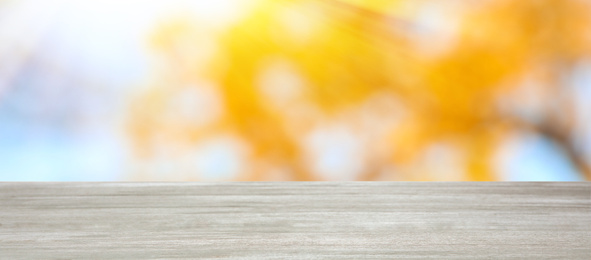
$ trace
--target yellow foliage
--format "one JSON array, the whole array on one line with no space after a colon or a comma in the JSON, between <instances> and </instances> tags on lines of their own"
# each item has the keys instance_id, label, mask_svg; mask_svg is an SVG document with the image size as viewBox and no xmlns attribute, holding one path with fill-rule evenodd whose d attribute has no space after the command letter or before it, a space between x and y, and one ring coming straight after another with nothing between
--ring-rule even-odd
<instances>
[{"instance_id":1,"label":"yellow foliage","mask_svg":"<svg viewBox=\"0 0 591 260\"><path fill-rule=\"evenodd\" d=\"M305 153L302 143L309 132L352 111L356 111L376 95L389 96L401 102L398 111L387 111L379 117L384 121L400 116L398 125L390 130L379 144L387 154L370 154L366 157L386 159L371 160L366 173L394 165L403 169L433 143L448 141L465 151L465 180L493 180L497 178L490 161L496 147L506 134L516 130L511 117L497 105L527 75L539 73L553 74L545 78L551 79L590 54L589 18L591 14L588 2L572 0L512 0L490 1L475 6L462 18L453 46L443 54L426 58L411 38L413 21L394 16L396 8L402 8L412 0L390 0L376 1L354 0L329 1L261 0L253 12L225 31L213 33L188 20L174 21L159 28L152 43L166 57L170 68L149 94L139 99L131 121L132 134L141 153L149 158L150 144L156 136L168 136L168 143L194 144L218 132L231 132L245 140L252 147L251 168L237 179L266 180L265 167L272 165L286 168L294 180L322 180L304 161ZM208 125L193 126L190 122L173 122L164 120L167 101L178 88L194 88L202 82L211 82L223 98L224 116ZM430 179L422 176L409 177L403 172L398 172L405 179ZM364 173L370 180L385 177ZM344 121L354 124L355 120L347 116ZM211 52L200 53L204 49Z\"/></svg>"}]
</instances>

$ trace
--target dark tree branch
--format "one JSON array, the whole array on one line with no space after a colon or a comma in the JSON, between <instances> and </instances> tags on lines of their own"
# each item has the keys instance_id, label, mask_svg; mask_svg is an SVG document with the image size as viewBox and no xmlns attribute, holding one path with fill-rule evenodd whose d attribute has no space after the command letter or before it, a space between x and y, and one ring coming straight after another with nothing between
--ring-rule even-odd
<instances>
[{"instance_id":1,"label":"dark tree branch","mask_svg":"<svg viewBox=\"0 0 591 260\"><path fill-rule=\"evenodd\" d=\"M582 154L576 147L571 138L571 136L568 131L548 121L537 124L524 121L525 120L512 118L512 123L521 128L540 134L549 139L562 148L563 152L572 163L583 176L587 180L591 180L591 167Z\"/></svg>"},{"instance_id":2,"label":"dark tree branch","mask_svg":"<svg viewBox=\"0 0 591 260\"><path fill-rule=\"evenodd\" d=\"M541 134L550 139L560 146L563 150L566 156L570 159L573 164L584 176L587 180L591 180L591 167L586 161L579 150L576 147L568 134L560 129L549 124L542 124L535 129Z\"/></svg>"}]
</instances>

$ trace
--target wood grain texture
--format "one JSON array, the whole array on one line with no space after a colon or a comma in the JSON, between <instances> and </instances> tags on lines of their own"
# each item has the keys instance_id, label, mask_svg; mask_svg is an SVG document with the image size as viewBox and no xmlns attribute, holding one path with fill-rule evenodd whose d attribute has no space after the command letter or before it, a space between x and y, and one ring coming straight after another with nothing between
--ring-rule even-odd
<instances>
[{"instance_id":1,"label":"wood grain texture","mask_svg":"<svg viewBox=\"0 0 591 260\"><path fill-rule=\"evenodd\" d=\"M586 183L362 183L147 183L0 183L0 259L196 259L498 259L591 259L591 185Z\"/></svg>"}]
</instances>

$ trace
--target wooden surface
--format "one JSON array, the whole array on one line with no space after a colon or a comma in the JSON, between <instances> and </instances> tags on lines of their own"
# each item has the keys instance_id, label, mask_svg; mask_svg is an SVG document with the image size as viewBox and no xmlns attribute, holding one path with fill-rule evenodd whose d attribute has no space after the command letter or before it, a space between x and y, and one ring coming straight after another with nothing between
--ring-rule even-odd
<instances>
[{"instance_id":1,"label":"wooden surface","mask_svg":"<svg viewBox=\"0 0 591 260\"><path fill-rule=\"evenodd\" d=\"M587 183L236 183L214 184L191 183L149 184L117 183L0 183L0 259L145 259L149 258L172 259L180 258L245 259L586 259L591 259L591 185Z\"/></svg>"}]
</instances>

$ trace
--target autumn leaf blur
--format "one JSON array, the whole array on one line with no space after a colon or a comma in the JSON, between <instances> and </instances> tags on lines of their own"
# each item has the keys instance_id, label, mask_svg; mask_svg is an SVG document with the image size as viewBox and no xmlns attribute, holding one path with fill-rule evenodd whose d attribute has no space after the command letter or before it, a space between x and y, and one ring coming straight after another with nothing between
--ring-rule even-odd
<instances>
[{"instance_id":1,"label":"autumn leaf blur","mask_svg":"<svg viewBox=\"0 0 591 260\"><path fill-rule=\"evenodd\" d=\"M507 0L471 2L453 1L444 4L439 1L308 1L257 1L250 12L229 28L213 33L204 25L185 19L173 19L155 31L152 43L166 62L166 73L154 76L161 81L136 101L129 128L140 160L151 161L162 146L170 147L180 159L203 142L229 137L242 147L245 160L235 178L239 180L272 180L276 178L290 180L445 180L419 162L421 156L436 145L459 157L456 170L463 173L458 179L483 181L500 179L492 164L493 154L505 137L522 132L531 132L557 143L585 176L591 177L588 163L583 160L572 137L578 124L583 123L573 111L573 94L564 78L582 61L589 58L591 9L588 2L572 0ZM447 32L438 32L436 28L420 21L420 11L426 8L446 8L457 24ZM522 116L519 111L527 99L539 99L533 115ZM525 81L535 81L536 97L524 97L522 90ZM209 95L211 100L200 104L186 100L197 93ZM198 118L198 113L211 113L206 119Z\"/></svg>"},{"instance_id":2,"label":"autumn leaf blur","mask_svg":"<svg viewBox=\"0 0 591 260\"><path fill-rule=\"evenodd\" d=\"M510 160L535 172L542 168L509 153L515 140L538 140L533 152L541 160L541 145L551 147L551 157L560 158L582 179L591 179L591 95L589 91L591 70L591 0L494 0L478 1L402 0L255 0L251 1L220 1L218 5L207 1L194 1L202 16L180 12L162 18L146 31L150 58L146 63L150 70L139 82L122 110L124 138L131 146L125 180L229 180L252 181L284 180L307 181L334 180L399 180L422 181L453 180L487 181L512 179L499 161Z\"/></svg>"}]
</instances>

